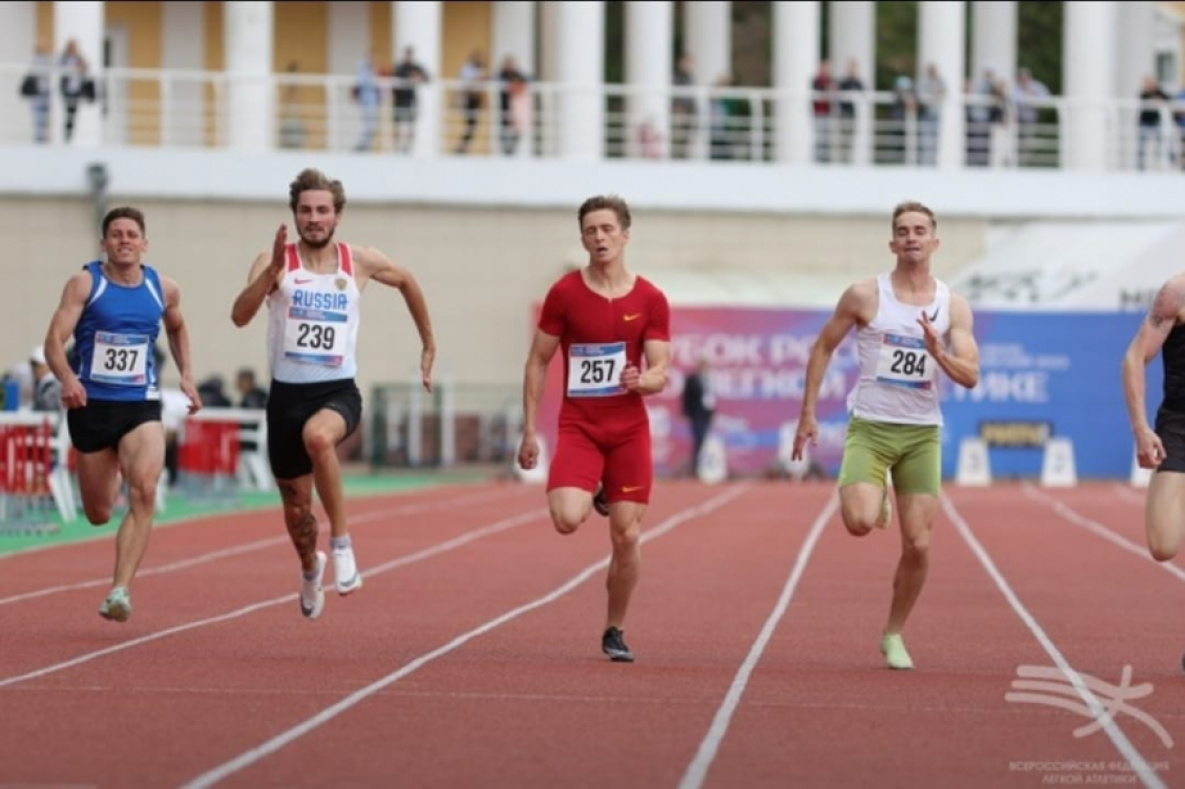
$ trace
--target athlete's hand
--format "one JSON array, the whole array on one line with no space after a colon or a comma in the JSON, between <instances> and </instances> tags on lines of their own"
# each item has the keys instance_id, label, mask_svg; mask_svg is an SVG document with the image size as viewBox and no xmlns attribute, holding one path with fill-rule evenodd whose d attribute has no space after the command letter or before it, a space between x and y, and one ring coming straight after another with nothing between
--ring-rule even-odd
<instances>
[{"instance_id":1,"label":"athlete's hand","mask_svg":"<svg viewBox=\"0 0 1185 789\"><path fill-rule=\"evenodd\" d=\"M803 459L803 451L808 441L812 447L817 445L818 427L815 417L811 414L804 414L800 416L797 427L793 446L791 459L795 461Z\"/></svg>"},{"instance_id":2,"label":"athlete's hand","mask_svg":"<svg viewBox=\"0 0 1185 789\"><path fill-rule=\"evenodd\" d=\"M520 446L518 457L518 463L523 470L529 470L534 469L538 462L539 450L539 445L534 433L524 433Z\"/></svg>"},{"instance_id":3,"label":"athlete's hand","mask_svg":"<svg viewBox=\"0 0 1185 789\"><path fill-rule=\"evenodd\" d=\"M287 232L286 224L282 223L279 227L274 238L273 253L269 268L270 272L277 278L284 269L286 262Z\"/></svg>"},{"instance_id":4,"label":"athlete's hand","mask_svg":"<svg viewBox=\"0 0 1185 789\"><path fill-rule=\"evenodd\" d=\"M430 393L432 392L431 372L435 356L435 346L431 347L425 347L422 352L421 359L421 367L422 383L425 389Z\"/></svg>"},{"instance_id":5,"label":"athlete's hand","mask_svg":"<svg viewBox=\"0 0 1185 789\"><path fill-rule=\"evenodd\" d=\"M1137 437L1137 458L1139 467L1147 469L1155 469L1166 459L1166 452L1159 436L1149 428L1144 428Z\"/></svg>"},{"instance_id":6,"label":"athlete's hand","mask_svg":"<svg viewBox=\"0 0 1185 789\"><path fill-rule=\"evenodd\" d=\"M200 396L191 379L183 378L180 383L180 388L190 401L188 412L191 415L196 413L201 409L202 405Z\"/></svg>"},{"instance_id":7,"label":"athlete's hand","mask_svg":"<svg viewBox=\"0 0 1185 789\"><path fill-rule=\"evenodd\" d=\"M68 379L62 382L61 397L62 405L67 409L83 408L87 402L87 396L86 391L80 380L74 375L69 375Z\"/></svg>"},{"instance_id":8,"label":"athlete's hand","mask_svg":"<svg viewBox=\"0 0 1185 789\"><path fill-rule=\"evenodd\" d=\"M619 381L622 387L631 392L639 392L641 388L641 372L637 366L631 363L627 363L621 374Z\"/></svg>"},{"instance_id":9,"label":"athlete's hand","mask_svg":"<svg viewBox=\"0 0 1185 789\"><path fill-rule=\"evenodd\" d=\"M924 310L923 309L917 322L923 328L925 345L931 357L936 357L940 354L941 348L940 337L936 328Z\"/></svg>"}]
</instances>

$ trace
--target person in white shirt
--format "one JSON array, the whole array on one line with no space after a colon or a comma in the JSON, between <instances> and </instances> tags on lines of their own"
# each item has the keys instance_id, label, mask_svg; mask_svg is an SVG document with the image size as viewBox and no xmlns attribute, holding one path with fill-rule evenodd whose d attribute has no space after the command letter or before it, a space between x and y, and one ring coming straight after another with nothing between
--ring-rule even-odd
<instances>
[{"instance_id":1,"label":"person in white shirt","mask_svg":"<svg viewBox=\"0 0 1185 789\"><path fill-rule=\"evenodd\" d=\"M896 571L888 620L882 634L881 648L890 669L912 669L913 663L900 635L923 587L928 570L930 534L938 512L941 487L941 428L943 421L938 392L939 372L970 390L979 380L979 350L972 332L973 318L969 304L932 275L930 258L939 246L934 212L919 202L903 202L893 209L890 249L896 257L895 269L849 286L816 340L807 365L805 389L792 457L799 460L807 443L815 444L818 434L815 408L825 371L835 349L853 328L857 331L859 378L848 398L849 421L838 483L843 523L851 534L862 537L892 520L886 478L891 471L902 536L902 554Z\"/></svg>"},{"instance_id":2,"label":"person in white shirt","mask_svg":"<svg viewBox=\"0 0 1185 789\"><path fill-rule=\"evenodd\" d=\"M346 596L363 586L347 525L337 445L356 430L361 420L362 402L355 380L361 293L372 280L400 290L422 341L421 368L423 386L430 392L435 345L426 301L414 274L376 249L332 241L346 203L343 185L311 167L301 172L290 185L290 205L299 242L288 244L286 225L281 224L275 235L272 249L258 254L251 267L247 285L233 303L232 322L246 327L266 301L268 308L268 353L272 376L266 418L269 462L282 498L286 525L303 570L299 599L302 614L311 620L320 615L324 604L322 578L328 557L317 549L318 523L311 510L314 485L330 523L330 541L338 593Z\"/></svg>"}]
</instances>

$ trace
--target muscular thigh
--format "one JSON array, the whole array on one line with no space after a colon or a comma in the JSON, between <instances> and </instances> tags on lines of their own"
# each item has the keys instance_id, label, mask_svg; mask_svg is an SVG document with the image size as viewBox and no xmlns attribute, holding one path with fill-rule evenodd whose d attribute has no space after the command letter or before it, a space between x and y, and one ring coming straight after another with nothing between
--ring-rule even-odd
<instances>
[{"instance_id":1,"label":"muscular thigh","mask_svg":"<svg viewBox=\"0 0 1185 789\"><path fill-rule=\"evenodd\" d=\"M849 420L837 486L842 488L855 483L868 483L880 488L884 487L886 473L898 457L899 449L885 430L886 426L854 417Z\"/></svg>"},{"instance_id":2,"label":"muscular thigh","mask_svg":"<svg viewBox=\"0 0 1185 789\"><path fill-rule=\"evenodd\" d=\"M312 473L312 462L304 443L304 430L307 423L321 411L331 411L339 415L345 423L344 439L356 429L361 419L361 396L352 381L347 381L300 385L273 382L267 405L268 450L269 460L274 476L278 479L295 479Z\"/></svg>"},{"instance_id":3,"label":"muscular thigh","mask_svg":"<svg viewBox=\"0 0 1185 789\"><path fill-rule=\"evenodd\" d=\"M611 504L622 500L648 505L653 484L653 468L649 427L645 423L623 431L616 442L609 448L606 458L604 477L606 501Z\"/></svg>"},{"instance_id":4,"label":"muscular thigh","mask_svg":"<svg viewBox=\"0 0 1185 789\"><path fill-rule=\"evenodd\" d=\"M902 451L892 470L893 476L893 486L897 494L914 494L936 500L941 491L941 449L939 428L935 426L899 426Z\"/></svg>"},{"instance_id":5,"label":"muscular thigh","mask_svg":"<svg viewBox=\"0 0 1185 789\"><path fill-rule=\"evenodd\" d=\"M591 493L595 491L602 478L605 468L605 456L586 426L570 423L561 425L559 429L556 448L550 465L547 487L548 492L560 488L577 488Z\"/></svg>"},{"instance_id":6,"label":"muscular thigh","mask_svg":"<svg viewBox=\"0 0 1185 789\"><path fill-rule=\"evenodd\" d=\"M139 425L124 435L120 441L118 450L120 466L128 483L133 485L157 482L164 466L165 440L163 426L161 422L146 422Z\"/></svg>"}]
</instances>

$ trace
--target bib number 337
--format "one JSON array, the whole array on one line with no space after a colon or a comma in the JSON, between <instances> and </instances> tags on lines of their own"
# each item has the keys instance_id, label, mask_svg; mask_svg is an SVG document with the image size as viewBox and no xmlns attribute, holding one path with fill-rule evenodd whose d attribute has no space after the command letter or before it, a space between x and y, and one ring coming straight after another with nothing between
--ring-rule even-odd
<instances>
[{"instance_id":1,"label":"bib number 337","mask_svg":"<svg viewBox=\"0 0 1185 789\"><path fill-rule=\"evenodd\" d=\"M935 378L936 366L928 352L923 339L887 333L883 337L878 360L876 378L878 382L893 385L921 389L931 389Z\"/></svg>"},{"instance_id":2,"label":"bib number 337","mask_svg":"<svg viewBox=\"0 0 1185 789\"><path fill-rule=\"evenodd\" d=\"M568 357L568 382L567 389L569 397L602 397L622 394L626 391L620 384L620 376L626 365L625 342L595 344L575 344L570 347Z\"/></svg>"}]
</instances>

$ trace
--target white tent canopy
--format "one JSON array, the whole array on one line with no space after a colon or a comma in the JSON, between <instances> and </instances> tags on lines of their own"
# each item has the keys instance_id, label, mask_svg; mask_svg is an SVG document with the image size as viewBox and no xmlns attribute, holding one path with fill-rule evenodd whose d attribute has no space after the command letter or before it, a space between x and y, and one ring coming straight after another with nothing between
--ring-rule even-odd
<instances>
[{"instance_id":1,"label":"white tent canopy","mask_svg":"<svg viewBox=\"0 0 1185 789\"><path fill-rule=\"evenodd\" d=\"M998 228L991 232L987 252L949 280L949 284L975 307L1026 310L1144 310L1166 278L1185 269L1185 222L1158 221L1138 222L1085 221L1081 222L1038 222Z\"/></svg>"}]
</instances>

